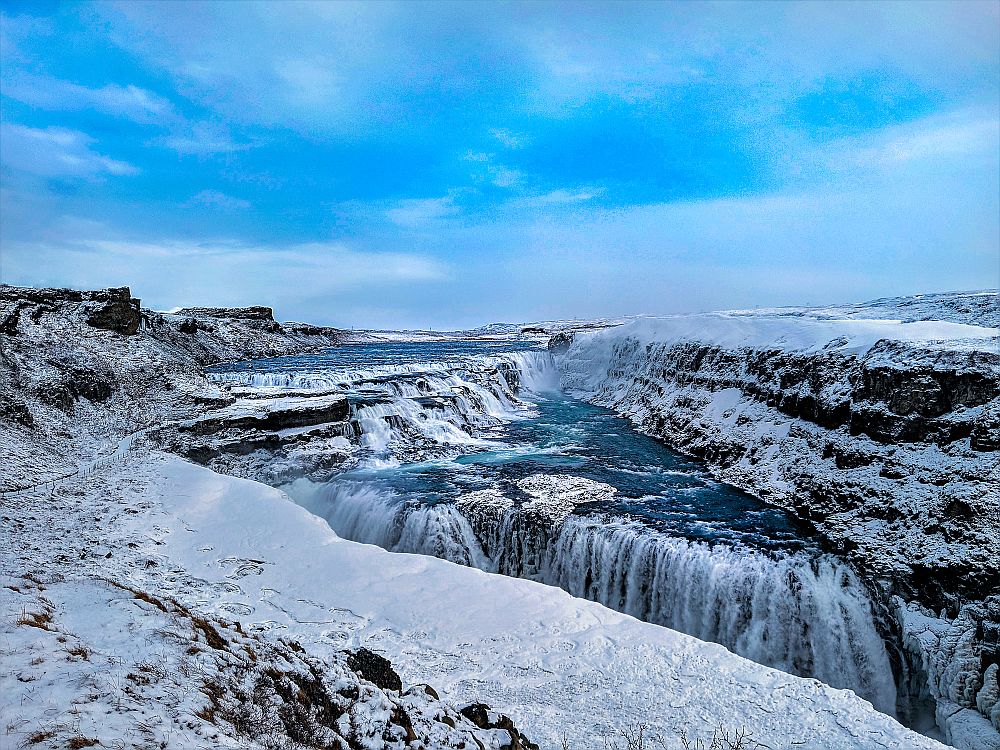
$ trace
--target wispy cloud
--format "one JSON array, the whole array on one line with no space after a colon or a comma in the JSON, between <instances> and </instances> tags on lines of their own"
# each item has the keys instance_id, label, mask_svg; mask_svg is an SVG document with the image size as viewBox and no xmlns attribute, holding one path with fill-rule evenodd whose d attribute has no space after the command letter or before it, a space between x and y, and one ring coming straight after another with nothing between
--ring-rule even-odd
<instances>
[{"instance_id":1,"label":"wispy cloud","mask_svg":"<svg viewBox=\"0 0 1000 750\"><path fill-rule=\"evenodd\" d=\"M0 128L0 160L6 166L28 173L44 177L93 177L101 175L128 176L139 174L140 170L132 164L106 156L95 151L90 147L96 140L82 132L58 127L34 128L12 123L1 123Z\"/></svg>"},{"instance_id":2,"label":"wispy cloud","mask_svg":"<svg viewBox=\"0 0 1000 750\"><path fill-rule=\"evenodd\" d=\"M178 123L170 134L153 140L152 144L168 148L181 154L202 156L238 152L251 148L251 144L238 142L234 140L228 127L219 123L208 121L186 123Z\"/></svg>"},{"instance_id":3,"label":"wispy cloud","mask_svg":"<svg viewBox=\"0 0 1000 750\"><path fill-rule=\"evenodd\" d=\"M68 111L89 109L141 123L155 123L174 118L173 107L170 101L150 91L130 84L122 85L111 83L95 88L88 87L49 76L41 76L22 73L16 73L2 78L2 91L4 95L38 108L57 111Z\"/></svg>"},{"instance_id":4,"label":"wispy cloud","mask_svg":"<svg viewBox=\"0 0 1000 750\"><path fill-rule=\"evenodd\" d=\"M324 304L324 310L312 306L307 314L313 320L337 320L339 311L330 305L343 294L362 299L380 290L388 292L399 287L439 283L449 278L449 266L423 255L401 252L362 252L338 243L307 243L284 245L251 245L231 240L196 242L172 239L152 240L137 238L112 239L69 237L42 242L5 242L4 263L5 282L22 283L38 282L38 269L47 268L44 283L89 288L128 284L147 304L159 309L196 304L247 305L267 301L286 317L301 317L306 303ZM98 258L116 257L117 262L94 262Z\"/></svg>"},{"instance_id":5,"label":"wispy cloud","mask_svg":"<svg viewBox=\"0 0 1000 750\"><path fill-rule=\"evenodd\" d=\"M459 209L455 204L453 198L449 196L440 198L410 199L401 201L387 211L386 216L393 223L402 227L411 228L422 227L432 222L458 213Z\"/></svg>"},{"instance_id":6,"label":"wispy cloud","mask_svg":"<svg viewBox=\"0 0 1000 750\"><path fill-rule=\"evenodd\" d=\"M602 195L604 191L602 188L580 188L572 190L557 189L544 194L528 196L517 200L519 205L528 206L541 206L562 205L578 203L589 201Z\"/></svg>"},{"instance_id":7,"label":"wispy cloud","mask_svg":"<svg viewBox=\"0 0 1000 750\"><path fill-rule=\"evenodd\" d=\"M841 139L804 150L793 164L792 173L816 181L828 181L831 177L845 175L860 179L889 174L899 174L901 169L916 170L950 171L995 165L1000 158L1000 113L976 110L962 110L931 115L906 124L873 130L860 135Z\"/></svg>"},{"instance_id":8,"label":"wispy cloud","mask_svg":"<svg viewBox=\"0 0 1000 750\"><path fill-rule=\"evenodd\" d=\"M184 205L191 206L197 205L214 207L231 210L242 209L247 209L251 207L251 203L247 200L234 197L217 190L206 189L199 192L194 195Z\"/></svg>"},{"instance_id":9,"label":"wispy cloud","mask_svg":"<svg viewBox=\"0 0 1000 750\"><path fill-rule=\"evenodd\" d=\"M336 71L336 66L334 62L322 56L310 58L296 58L280 60L275 63L275 73L286 86L285 95L292 101L301 106L328 106L337 99L340 89L340 83Z\"/></svg>"},{"instance_id":10,"label":"wispy cloud","mask_svg":"<svg viewBox=\"0 0 1000 750\"><path fill-rule=\"evenodd\" d=\"M503 305L518 304L524 317L725 305L807 301L796 294L885 294L934 285L995 284L997 239L1000 6L995 2L588 3L569 13L561 3L498 3L485 15L478 6L458 3L294 3L272 4L172 3L21 4L0 19L3 183L0 193L4 262L20 247L22 279L81 285L128 282L122 252L140 253L134 284L166 292L169 279L157 262L207 301L257 301L283 295L296 314L379 307L448 319L506 314ZM74 237L123 243L81 245Z\"/></svg>"},{"instance_id":11,"label":"wispy cloud","mask_svg":"<svg viewBox=\"0 0 1000 750\"><path fill-rule=\"evenodd\" d=\"M505 147L511 149L520 149L527 145L530 141L530 137L522 133L517 133L508 129L502 128L497 128L490 131L491 135Z\"/></svg>"}]
</instances>

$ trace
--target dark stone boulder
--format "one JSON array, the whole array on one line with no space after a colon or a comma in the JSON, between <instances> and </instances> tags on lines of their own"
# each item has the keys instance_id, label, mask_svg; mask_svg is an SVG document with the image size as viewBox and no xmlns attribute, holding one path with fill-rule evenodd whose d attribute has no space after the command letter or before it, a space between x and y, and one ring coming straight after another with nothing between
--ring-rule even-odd
<instances>
[{"instance_id":1,"label":"dark stone boulder","mask_svg":"<svg viewBox=\"0 0 1000 750\"><path fill-rule=\"evenodd\" d=\"M500 714L490 709L488 705L480 703L474 703L460 709L460 713L481 729L505 730L510 737L510 743L501 746L500 750L539 750L539 746L520 733L512 721L508 716Z\"/></svg>"},{"instance_id":2,"label":"dark stone boulder","mask_svg":"<svg viewBox=\"0 0 1000 750\"><path fill-rule=\"evenodd\" d=\"M392 667L391 662L383 657L363 647L348 653L347 658L347 666L362 678L374 684L384 690L389 690L398 692L402 690L402 680Z\"/></svg>"}]
</instances>

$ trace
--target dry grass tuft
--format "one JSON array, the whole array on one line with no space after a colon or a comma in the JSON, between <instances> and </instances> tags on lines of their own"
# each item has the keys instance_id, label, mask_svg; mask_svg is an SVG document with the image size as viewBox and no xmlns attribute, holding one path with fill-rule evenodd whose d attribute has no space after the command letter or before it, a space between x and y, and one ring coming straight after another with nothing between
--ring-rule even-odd
<instances>
[{"instance_id":1,"label":"dry grass tuft","mask_svg":"<svg viewBox=\"0 0 1000 750\"><path fill-rule=\"evenodd\" d=\"M21 616L17 621L17 625L22 625L29 626L52 632L54 628L50 627L53 621L52 614L47 612L37 613L31 613L23 612Z\"/></svg>"}]
</instances>

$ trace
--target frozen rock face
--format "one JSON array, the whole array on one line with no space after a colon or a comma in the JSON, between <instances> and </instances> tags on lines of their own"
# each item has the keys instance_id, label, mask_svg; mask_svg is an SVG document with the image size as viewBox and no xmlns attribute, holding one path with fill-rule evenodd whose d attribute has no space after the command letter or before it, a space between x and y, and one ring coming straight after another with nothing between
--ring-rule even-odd
<instances>
[{"instance_id":1,"label":"frozen rock face","mask_svg":"<svg viewBox=\"0 0 1000 750\"><path fill-rule=\"evenodd\" d=\"M310 351L339 343L339 332L334 329L293 325L286 329L274 321L270 308L194 308L181 315L162 314L142 309L127 287L93 291L0 287L0 449L6 471L0 474L0 490L7 490L85 470L83 463L72 455L79 450L98 454L131 433L232 403L234 398L203 378L201 364ZM276 414L262 421L289 428L293 416Z\"/></svg>"},{"instance_id":2,"label":"frozen rock face","mask_svg":"<svg viewBox=\"0 0 1000 750\"><path fill-rule=\"evenodd\" d=\"M35 322L45 313L63 314L69 318L85 321L91 327L128 335L135 334L141 323L140 300L132 298L128 287L115 288L93 291L80 291L65 289L31 289L0 285L0 333L13 336L21 332L22 314Z\"/></svg>"},{"instance_id":3,"label":"frozen rock face","mask_svg":"<svg viewBox=\"0 0 1000 750\"><path fill-rule=\"evenodd\" d=\"M933 697L992 719L987 670L996 660L996 614L990 606L966 603L987 600L1000 590L1000 472L998 453L1000 377L997 330L959 321L996 323L996 292L918 301L893 300L849 307L722 314L641 321L592 335L579 334L558 361L565 383L592 401L624 413L645 431L707 461L719 477L797 513L812 524L831 549L846 555L871 584L945 615L950 636L925 645L929 657L924 659ZM916 322L903 323L896 317L901 309L915 312ZM957 725L948 711L938 712L943 726Z\"/></svg>"},{"instance_id":4,"label":"frozen rock face","mask_svg":"<svg viewBox=\"0 0 1000 750\"><path fill-rule=\"evenodd\" d=\"M970 603L962 607L956 618L939 617L913 603L907 604L897 597L893 600L897 618L902 625L904 646L927 675L926 691L937 703L937 722L945 730L946 738L958 747L1000 748L1000 736L993 731L1000 729L1000 692L997 685L998 655L1000 651L1000 596L992 596L982 602Z\"/></svg>"}]
</instances>

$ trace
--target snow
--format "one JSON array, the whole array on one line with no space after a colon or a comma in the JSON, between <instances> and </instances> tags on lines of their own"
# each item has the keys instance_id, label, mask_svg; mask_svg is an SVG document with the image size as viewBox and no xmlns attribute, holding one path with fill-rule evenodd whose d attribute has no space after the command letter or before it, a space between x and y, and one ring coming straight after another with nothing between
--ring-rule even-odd
<instances>
[{"instance_id":1,"label":"snow","mask_svg":"<svg viewBox=\"0 0 1000 750\"><path fill-rule=\"evenodd\" d=\"M804 353L834 350L843 353L866 354L877 341L884 339L913 343L947 342L948 347L961 349L995 345L1000 329L937 320L908 322L880 319L829 319L724 313L705 314L642 319L592 335L598 340L636 339L640 344L689 341L707 343L729 348L773 348Z\"/></svg>"},{"instance_id":2,"label":"snow","mask_svg":"<svg viewBox=\"0 0 1000 750\"><path fill-rule=\"evenodd\" d=\"M174 724L172 716L188 717L202 702L180 670L184 654L176 645L178 624L97 579L114 580L176 600L200 614L239 619L248 636L267 642L292 639L328 661L344 648L361 646L390 655L406 686L428 682L453 706L479 700L513 717L520 728L544 747L557 747L564 733L574 748L604 748L604 734L644 721L673 736L682 728L692 737L710 737L714 726L748 727L758 741L773 747L836 748L937 748L939 743L908 731L854 695L749 662L719 647L625 616L544 585L486 573L428 557L394 553L340 539L321 520L293 504L282 492L257 483L223 476L168 454L131 455L126 466L107 467L92 478L103 499L99 507L83 500L83 479L59 487L75 500L61 523L65 538L29 500L51 507L45 494L29 497L18 515L20 533L5 540L5 550L17 548L22 571L42 570L65 577L45 590L60 629L100 656L88 664L60 656L49 632L14 624L18 608L35 609L8 589L1 589L6 616L0 636L10 688L29 671L35 689L3 690L0 712L23 733L50 724L50 706L64 719L74 702L86 703L87 686L101 675L132 671L138 662L164 663L171 678L159 693L129 698L129 712L115 711L116 692L94 701L109 714L76 716L85 736L109 741L147 724L173 747L228 746L193 718ZM194 663L183 668L197 675Z\"/></svg>"}]
</instances>

